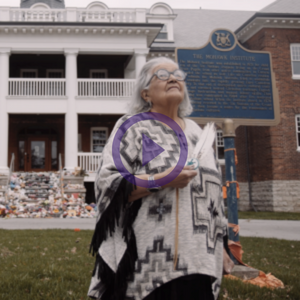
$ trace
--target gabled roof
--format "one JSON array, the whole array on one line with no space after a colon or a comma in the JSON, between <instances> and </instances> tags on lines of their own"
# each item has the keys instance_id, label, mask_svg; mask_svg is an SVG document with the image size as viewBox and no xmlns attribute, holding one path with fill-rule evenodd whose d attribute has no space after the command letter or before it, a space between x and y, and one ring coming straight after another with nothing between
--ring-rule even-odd
<instances>
[{"instance_id":1,"label":"gabled roof","mask_svg":"<svg viewBox=\"0 0 300 300\"><path fill-rule=\"evenodd\" d=\"M300 1L298 0L276 0L276 1L267 6L260 11L260 12L267 13L282 13L299 14L300 12Z\"/></svg>"},{"instance_id":2,"label":"gabled roof","mask_svg":"<svg viewBox=\"0 0 300 300\"><path fill-rule=\"evenodd\" d=\"M158 48L193 47L200 47L207 43L211 32L215 29L220 28L225 28L234 31L242 24L248 20L256 12L248 11L240 11L218 10L190 9L174 9L174 12L177 16L174 22L174 43L160 43L156 42L152 44L151 48Z\"/></svg>"}]
</instances>

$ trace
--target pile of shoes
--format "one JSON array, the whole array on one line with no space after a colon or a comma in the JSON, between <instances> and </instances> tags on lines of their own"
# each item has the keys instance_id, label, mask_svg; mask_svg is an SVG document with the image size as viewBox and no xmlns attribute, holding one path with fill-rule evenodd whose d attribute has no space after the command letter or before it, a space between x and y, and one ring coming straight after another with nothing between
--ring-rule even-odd
<instances>
[{"instance_id":1,"label":"pile of shoes","mask_svg":"<svg viewBox=\"0 0 300 300\"><path fill-rule=\"evenodd\" d=\"M85 196L86 190L82 184L67 182L60 182L60 176L59 172L49 172L33 173L20 172L11 174L10 184L6 193L3 192L3 188L0 192L0 217L11 218L92 218L96 217L97 207L95 204L85 204Z\"/></svg>"}]
</instances>

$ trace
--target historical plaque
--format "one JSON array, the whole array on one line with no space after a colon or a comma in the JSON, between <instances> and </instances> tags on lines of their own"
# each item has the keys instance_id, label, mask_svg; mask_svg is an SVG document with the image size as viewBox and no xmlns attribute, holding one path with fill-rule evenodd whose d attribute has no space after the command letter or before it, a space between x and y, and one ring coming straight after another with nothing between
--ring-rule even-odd
<instances>
[{"instance_id":1,"label":"historical plaque","mask_svg":"<svg viewBox=\"0 0 300 300\"><path fill-rule=\"evenodd\" d=\"M186 81L189 93L194 110L190 117L198 123L205 123L208 121L214 121L220 123L225 119L233 119L236 126L240 125L269 126L276 125L280 122L278 92L276 86L272 66L271 55L269 52L257 51L251 51L241 46L237 40L234 33L225 29L218 29L213 31L207 44L200 48L176 48L176 58L179 65L188 75Z\"/></svg>"}]
</instances>

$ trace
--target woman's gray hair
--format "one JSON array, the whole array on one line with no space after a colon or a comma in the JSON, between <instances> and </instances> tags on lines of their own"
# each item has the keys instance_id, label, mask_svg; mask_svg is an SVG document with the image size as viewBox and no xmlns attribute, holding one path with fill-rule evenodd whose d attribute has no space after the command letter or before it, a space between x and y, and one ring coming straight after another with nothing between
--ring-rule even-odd
<instances>
[{"instance_id":1,"label":"woman's gray hair","mask_svg":"<svg viewBox=\"0 0 300 300\"><path fill-rule=\"evenodd\" d=\"M155 58L148 61L143 67L136 81L134 94L129 107L129 114L135 114L143 112L147 112L151 110L152 104L147 102L142 98L141 94L143 90L147 90L150 86L146 86L150 79L153 74L153 71L155 67L163 63L171 63L179 68L178 64L172 60L168 58L162 57L158 57L160 58ZM178 111L178 116L182 118L191 114L193 110L191 103L185 83L184 84L184 100L180 103Z\"/></svg>"}]
</instances>

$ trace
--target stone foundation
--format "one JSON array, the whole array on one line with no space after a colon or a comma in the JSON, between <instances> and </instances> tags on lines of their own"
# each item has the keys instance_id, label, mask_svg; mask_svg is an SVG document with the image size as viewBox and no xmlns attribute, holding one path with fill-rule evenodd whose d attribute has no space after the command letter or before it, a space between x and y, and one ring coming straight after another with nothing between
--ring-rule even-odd
<instances>
[{"instance_id":1,"label":"stone foundation","mask_svg":"<svg viewBox=\"0 0 300 300\"><path fill-rule=\"evenodd\" d=\"M247 211L252 210L250 205L249 198L249 192L248 183L239 183L240 189L240 197L238 201L238 210L241 211Z\"/></svg>"},{"instance_id":2,"label":"stone foundation","mask_svg":"<svg viewBox=\"0 0 300 300\"><path fill-rule=\"evenodd\" d=\"M275 180L273 181L255 182L251 183L252 191L252 198L253 204L258 211L266 211L289 212L300 212L300 181L296 180L285 181ZM248 183L240 183L240 191L239 210L242 211L252 210L249 200L249 194Z\"/></svg>"}]
</instances>

